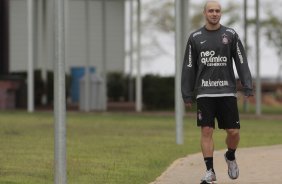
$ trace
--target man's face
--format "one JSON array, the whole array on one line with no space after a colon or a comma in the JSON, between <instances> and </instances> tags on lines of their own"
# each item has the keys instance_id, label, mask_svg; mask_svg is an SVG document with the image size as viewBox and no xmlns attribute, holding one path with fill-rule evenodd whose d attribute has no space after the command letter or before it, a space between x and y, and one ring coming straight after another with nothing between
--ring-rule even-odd
<instances>
[{"instance_id":1,"label":"man's face","mask_svg":"<svg viewBox=\"0 0 282 184\"><path fill-rule=\"evenodd\" d=\"M220 3L214 2L209 2L206 6L204 11L204 15L208 24L215 25L219 24L219 23L221 16L221 8L219 4Z\"/></svg>"}]
</instances>

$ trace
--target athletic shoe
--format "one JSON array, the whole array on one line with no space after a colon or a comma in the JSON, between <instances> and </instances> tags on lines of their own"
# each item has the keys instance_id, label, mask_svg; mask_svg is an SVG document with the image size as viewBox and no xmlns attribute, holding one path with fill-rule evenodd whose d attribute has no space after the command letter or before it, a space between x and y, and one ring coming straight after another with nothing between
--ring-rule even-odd
<instances>
[{"instance_id":1,"label":"athletic shoe","mask_svg":"<svg viewBox=\"0 0 282 184\"><path fill-rule=\"evenodd\" d=\"M212 169L208 170L207 170L204 177L201 179L201 183L199 184L215 184L217 183L216 179L216 175L215 174L212 170Z\"/></svg>"},{"instance_id":2,"label":"athletic shoe","mask_svg":"<svg viewBox=\"0 0 282 184\"><path fill-rule=\"evenodd\" d=\"M237 179L239 175L239 170L238 166L236 162L236 160L231 161L227 159L226 154L224 154L225 159L228 166L228 174L231 179Z\"/></svg>"}]
</instances>

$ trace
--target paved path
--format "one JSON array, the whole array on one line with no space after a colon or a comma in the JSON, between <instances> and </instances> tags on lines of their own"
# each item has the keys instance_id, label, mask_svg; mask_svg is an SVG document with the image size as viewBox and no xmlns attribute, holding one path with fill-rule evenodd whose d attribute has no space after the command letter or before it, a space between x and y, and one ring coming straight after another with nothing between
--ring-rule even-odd
<instances>
[{"instance_id":1,"label":"paved path","mask_svg":"<svg viewBox=\"0 0 282 184\"><path fill-rule=\"evenodd\" d=\"M239 148L236 152L237 160L240 170L240 175L237 180L233 180L229 179L227 172L227 166L224 159L224 154L225 150L215 151L214 156L214 162L216 174L217 176L218 184L275 184L282 183L282 145L277 145L275 146L266 147L246 148ZM178 159L159 177L153 182L150 184L199 184L205 170L205 166L203 162L202 153L196 153L198 154L188 155L187 157Z\"/></svg>"}]
</instances>

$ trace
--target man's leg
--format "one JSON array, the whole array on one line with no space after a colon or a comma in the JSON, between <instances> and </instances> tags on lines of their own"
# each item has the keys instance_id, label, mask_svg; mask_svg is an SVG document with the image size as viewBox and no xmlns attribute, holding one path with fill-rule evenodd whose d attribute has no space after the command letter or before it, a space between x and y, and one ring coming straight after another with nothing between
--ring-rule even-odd
<instances>
[{"instance_id":1,"label":"man's leg","mask_svg":"<svg viewBox=\"0 0 282 184\"><path fill-rule=\"evenodd\" d=\"M204 176L201 180L201 184L212 183L216 183L216 177L213 166L213 154L214 150L213 133L214 128L215 124L214 120L216 111L215 105L215 98L204 97L202 98L198 98L197 101L197 126L202 128L201 129L201 144L202 152L204 159L206 167L206 171Z\"/></svg>"},{"instance_id":2,"label":"man's leg","mask_svg":"<svg viewBox=\"0 0 282 184\"><path fill-rule=\"evenodd\" d=\"M213 163L213 159L214 145L212 135L213 137L213 130L215 130L211 127L210 127L204 126L206 127L201 127L201 143L202 153L206 164L207 170L213 169L212 170L214 173Z\"/></svg>"},{"instance_id":3,"label":"man's leg","mask_svg":"<svg viewBox=\"0 0 282 184\"><path fill-rule=\"evenodd\" d=\"M226 154L227 159L232 161L235 160L235 152L238 146L240 139L239 129L226 129L227 134L226 139L226 143L228 150Z\"/></svg>"},{"instance_id":4,"label":"man's leg","mask_svg":"<svg viewBox=\"0 0 282 184\"><path fill-rule=\"evenodd\" d=\"M213 157L214 145L212 136L213 134L213 130L215 130L211 127L201 127L201 144L202 152L204 157Z\"/></svg>"},{"instance_id":5,"label":"man's leg","mask_svg":"<svg viewBox=\"0 0 282 184\"><path fill-rule=\"evenodd\" d=\"M202 181L201 184L204 183L212 183L216 182L216 177L213 166L213 157L214 145L212 136L213 134L213 129L212 127L204 126L205 127L201 127L201 144L202 152L206 166L207 171L206 172L205 176L203 177L201 181Z\"/></svg>"},{"instance_id":6,"label":"man's leg","mask_svg":"<svg viewBox=\"0 0 282 184\"><path fill-rule=\"evenodd\" d=\"M228 150L224 155L226 161L228 166L228 174L231 179L235 179L238 178L239 174L239 170L236 161L235 156L235 152L239 143L240 139L239 131L240 129L240 124L238 108L237 103L237 99L234 97L220 97L217 102L218 104L217 115L216 117L218 121L218 125L220 129L225 129L227 134L226 139L226 143Z\"/></svg>"},{"instance_id":7,"label":"man's leg","mask_svg":"<svg viewBox=\"0 0 282 184\"><path fill-rule=\"evenodd\" d=\"M227 135L226 139L226 143L227 147L233 149L237 149L238 143L239 145L240 138L239 129L226 129Z\"/></svg>"},{"instance_id":8,"label":"man's leg","mask_svg":"<svg viewBox=\"0 0 282 184\"><path fill-rule=\"evenodd\" d=\"M239 133L239 129L227 129L226 132L227 132L226 143L228 150L225 154L225 159L227 163L228 167L228 174L231 179L237 179L239 175L239 170L236 161L235 156L235 152L239 143L240 137Z\"/></svg>"}]
</instances>

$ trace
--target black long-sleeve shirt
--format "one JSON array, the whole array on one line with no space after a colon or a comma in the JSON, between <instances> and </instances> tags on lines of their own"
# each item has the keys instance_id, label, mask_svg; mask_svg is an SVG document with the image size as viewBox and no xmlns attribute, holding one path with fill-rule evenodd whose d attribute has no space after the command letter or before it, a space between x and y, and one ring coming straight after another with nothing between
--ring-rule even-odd
<instances>
[{"instance_id":1,"label":"black long-sleeve shirt","mask_svg":"<svg viewBox=\"0 0 282 184\"><path fill-rule=\"evenodd\" d=\"M236 81L233 66L233 59L234 61L238 75L242 84L245 95L248 96L252 95L252 79L244 49L237 33L232 29L221 25L221 27L217 30L211 31L203 27L191 34L188 40L185 52L182 70L181 89L184 102L191 102L194 95L198 98L203 97L236 96Z\"/></svg>"}]
</instances>

